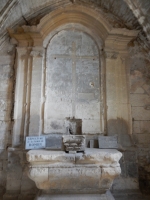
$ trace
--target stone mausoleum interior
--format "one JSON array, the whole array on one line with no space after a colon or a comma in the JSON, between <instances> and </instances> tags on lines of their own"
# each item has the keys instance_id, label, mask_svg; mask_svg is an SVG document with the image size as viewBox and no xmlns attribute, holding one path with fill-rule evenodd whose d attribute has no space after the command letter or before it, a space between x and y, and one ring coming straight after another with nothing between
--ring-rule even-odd
<instances>
[{"instance_id":1,"label":"stone mausoleum interior","mask_svg":"<svg viewBox=\"0 0 150 200\"><path fill-rule=\"evenodd\" d=\"M150 0L0 0L0 200L150 200Z\"/></svg>"}]
</instances>

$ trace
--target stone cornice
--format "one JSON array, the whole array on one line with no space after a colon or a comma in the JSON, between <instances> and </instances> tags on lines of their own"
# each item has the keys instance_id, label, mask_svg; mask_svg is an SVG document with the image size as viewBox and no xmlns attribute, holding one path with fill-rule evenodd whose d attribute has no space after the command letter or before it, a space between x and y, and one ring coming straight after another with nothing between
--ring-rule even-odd
<instances>
[{"instance_id":1,"label":"stone cornice","mask_svg":"<svg viewBox=\"0 0 150 200\"><path fill-rule=\"evenodd\" d=\"M92 31L92 33L93 37L98 38L102 40L106 50L110 49L113 51L124 51L127 49L127 45L131 40L137 36L138 32L139 31L117 28L112 28L112 26L105 20L101 14L94 10L90 8L84 7L83 5L79 5L73 4L73 5L53 11L49 14L44 17L40 22L41 23L37 26L24 26L20 27L15 31L9 29L9 33L11 37L16 39L18 42L18 46L43 46L44 42L44 41L48 35L52 32L56 30L60 27L71 23L76 24L80 24Z\"/></svg>"}]
</instances>

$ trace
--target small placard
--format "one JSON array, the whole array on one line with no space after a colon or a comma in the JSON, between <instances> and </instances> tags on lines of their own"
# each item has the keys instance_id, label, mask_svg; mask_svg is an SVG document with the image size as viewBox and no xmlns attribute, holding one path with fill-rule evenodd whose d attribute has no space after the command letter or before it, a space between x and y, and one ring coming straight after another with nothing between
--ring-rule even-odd
<instances>
[{"instance_id":1,"label":"small placard","mask_svg":"<svg viewBox=\"0 0 150 200\"><path fill-rule=\"evenodd\" d=\"M45 142L45 136L32 136L30 137L26 137L26 142L25 149L40 149L45 148L46 143Z\"/></svg>"}]
</instances>

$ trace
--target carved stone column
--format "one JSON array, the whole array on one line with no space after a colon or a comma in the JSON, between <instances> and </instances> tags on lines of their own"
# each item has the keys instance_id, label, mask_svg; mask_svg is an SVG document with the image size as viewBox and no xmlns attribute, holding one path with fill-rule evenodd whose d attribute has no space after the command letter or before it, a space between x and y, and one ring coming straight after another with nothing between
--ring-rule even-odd
<instances>
[{"instance_id":1,"label":"carved stone column","mask_svg":"<svg viewBox=\"0 0 150 200\"><path fill-rule=\"evenodd\" d=\"M30 109L30 120L29 131L29 135L38 135L42 132L41 121L41 104L42 94L43 76L43 61L44 49L41 47L33 47L31 53L32 59L32 69L31 86L31 90Z\"/></svg>"}]
</instances>

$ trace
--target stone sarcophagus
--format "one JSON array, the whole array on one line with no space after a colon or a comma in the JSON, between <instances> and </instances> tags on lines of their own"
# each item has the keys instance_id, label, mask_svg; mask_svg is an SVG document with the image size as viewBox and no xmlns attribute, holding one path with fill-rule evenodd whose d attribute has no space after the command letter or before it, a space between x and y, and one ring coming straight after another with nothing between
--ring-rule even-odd
<instances>
[{"instance_id":1,"label":"stone sarcophagus","mask_svg":"<svg viewBox=\"0 0 150 200\"><path fill-rule=\"evenodd\" d=\"M111 186L115 177L117 177L121 172L119 161L122 155L119 151L115 150L105 149L88 149L86 148L84 154L83 152L77 153L67 153L63 151L34 150L30 150L27 154L27 159L30 164L29 167L28 176L35 182L37 187L42 190L49 194L62 194L60 193L67 194L92 194L90 193L99 194L104 194Z\"/></svg>"}]
</instances>

